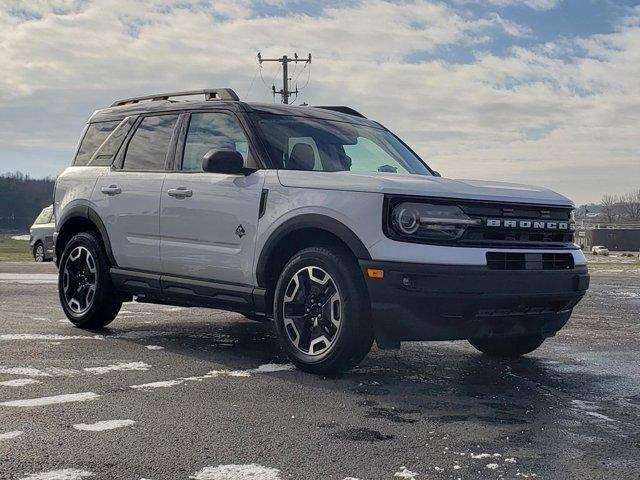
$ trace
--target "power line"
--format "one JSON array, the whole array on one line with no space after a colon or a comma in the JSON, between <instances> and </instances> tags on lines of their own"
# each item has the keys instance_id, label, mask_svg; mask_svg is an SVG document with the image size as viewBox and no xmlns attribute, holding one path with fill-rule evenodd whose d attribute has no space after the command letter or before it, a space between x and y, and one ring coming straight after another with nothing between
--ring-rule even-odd
<instances>
[{"instance_id":1,"label":"power line","mask_svg":"<svg viewBox=\"0 0 640 480\"><path fill-rule=\"evenodd\" d=\"M297 85L295 91L291 91L289 86L291 79L288 72L289 63L295 63L294 75L296 71L298 62L303 62L305 66L310 65L312 58L310 53L307 58L299 58L296 52L293 58L291 58L285 55L279 58L263 58L259 52L257 58L261 68L263 62L278 62L282 64L283 86L279 91L277 91L274 83L271 88L274 96L274 98L276 94L281 95L282 103L287 104L289 103L289 98L293 95L297 96L299 92ZM300 72L301 72L305 69L303 68ZM309 76L310 74L310 68L309 70Z\"/></svg>"}]
</instances>

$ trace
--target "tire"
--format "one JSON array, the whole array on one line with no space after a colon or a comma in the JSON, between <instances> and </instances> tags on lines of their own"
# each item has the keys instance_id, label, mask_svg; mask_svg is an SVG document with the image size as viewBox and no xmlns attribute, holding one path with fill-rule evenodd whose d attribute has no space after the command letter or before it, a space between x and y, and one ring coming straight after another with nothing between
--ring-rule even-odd
<instances>
[{"instance_id":1,"label":"tire","mask_svg":"<svg viewBox=\"0 0 640 480\"><path fill-rule=\"evenodd\" d=\"M58 287L59 297L63 309L68 319L78 327L88 329L99 329L107 325L115 319L122 305L121 298L115 290L111 281L109 270L110 266L102 244L92 232L81 232L72 237L65 247L59 264Z\"/></svg>"},{"instance_id":2,"label":"tire","mask_svg":"<svg viewBox=\"0 0 640 480\"><path fill-rule=\"evenodd\" d=\"M41 241L37 241L34 246L32 251L33 257L35 262L40 263L45 262L45 252L44 245Z\"/></svg>"},{"instance_id":3,"label":"tire","mask_svg":"<svg viewBox=\"0 0 640 480\"><path fill-rule=\"evenodd\" d=\"M542 345L545 339L543 336L524 336L520 337L470 339L469 343L478 350L485 354L496 357L515 358L532 352Z\"/></svg>"},{"instance_id":4,"label":"tire","mask_svg":"<svg viewBox=\"0 0 640 480\"><path fill-rule=\"evenodd\" d=\"M324 374L338 373L352 368L364 359L370 350L374 339L368 295L362 274L355 258L349 253L324 247L311 247L298 252L286 265L280 275L274 294L274 319L281 346L291 361L300 369L309 373Z\"/></svg>"}]
</instances>

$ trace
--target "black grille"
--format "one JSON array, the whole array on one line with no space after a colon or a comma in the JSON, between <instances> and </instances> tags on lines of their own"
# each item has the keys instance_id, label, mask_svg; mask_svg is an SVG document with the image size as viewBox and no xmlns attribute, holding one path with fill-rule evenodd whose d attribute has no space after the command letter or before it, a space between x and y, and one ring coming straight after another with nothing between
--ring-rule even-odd
<instances>
[{"instance_id":1,"label":"black grille","mask_svg":"<svg viewBox=\"0 0 640 480\"><path fill-rule=\"evenodd\" d=\"M406 242L450 245L455 246L472 247L556 249L577 248L573 245L574 237L573 227L574 223L571 217L572 206L552 206L529 204L506 203L487 201L401 196L386 196L383 211L383 230L389 238ZM455 205L461 208L470 219L479 221L477 225L468 225L459 240L427 240L398 235L390 225L390 215L396 205L402 202L422 202L434 204Z\"/></svg>"},{"instance_id":2,"label":"black grille","mask_svg":"<svg viewBox=\"0 0 640 480\"><path fill-rule=\"evenodd\" d=\"M519 253L487 252L486 256L488 268L494 270L565 270L574 268L574 263L572 254L568 253Z\"/></svg>"},{"instance_id":3,"label":"black grille","mask_svg":"<svg viewBox=\"0 0 640 480\"><path fill-rule=\"evenodd\" d=\"M503 246L516 245L539 246L564 246L573 243L574 235L572 231L559 231L555 229L545 229L489 227L485 224L487 219L517 220L519 225L521 220L550 222L571 223L571 208L519 205L511 206L507 204L502 205L478 203L469 203L460 205L464 212L472 218L481 219L482 225L468 227L458 243L472 245L488 245Z\"/></svg>"}]
</instances>

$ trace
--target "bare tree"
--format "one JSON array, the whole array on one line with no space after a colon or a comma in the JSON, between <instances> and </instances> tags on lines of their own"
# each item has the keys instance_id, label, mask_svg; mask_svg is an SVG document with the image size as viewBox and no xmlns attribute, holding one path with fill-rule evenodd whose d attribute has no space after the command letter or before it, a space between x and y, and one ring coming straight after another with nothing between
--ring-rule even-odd
<instances>
[{"instance_id":1,"label":"bare tree","mask_svg":"<svg viewBox=\"0 0 640 480\"><path fill-rule=\"evenodd\" d=\"M615 195L607 194L602 197L601 204L605 218L608 223L613 223L617 220L618 216L619 206L619 198Z\"/></svg>"},{"instance_id":2,"label":"bare tree","mask_svg":"<svg viewBox=\"0 0 640 480\"><path fill-rule=\"evenodd\" d=\"M632 192L625 194L620 197L620 209L626 220L633 222L640 221L640 189L639 189Z\"/></svg>"}]
</instances>

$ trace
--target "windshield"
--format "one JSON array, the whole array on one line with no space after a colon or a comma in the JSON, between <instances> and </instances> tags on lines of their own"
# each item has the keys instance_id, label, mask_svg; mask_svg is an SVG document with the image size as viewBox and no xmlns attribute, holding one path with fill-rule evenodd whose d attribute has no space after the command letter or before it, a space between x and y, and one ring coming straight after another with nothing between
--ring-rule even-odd
<instances>
[{"instance_id":1,"label":"windshield","mask_svg":"<svg viewBox=\"0 0 640 480\"><path fill-rule=\"evenodd\" d=\"M333 172L337 171L378 172L408 174L433 175L426 165L399 140L386 129L343 122L293 116L266 114L255 114L255 119L264 139L274 167L278 169Z\"/></svg>"}]
</instances>

